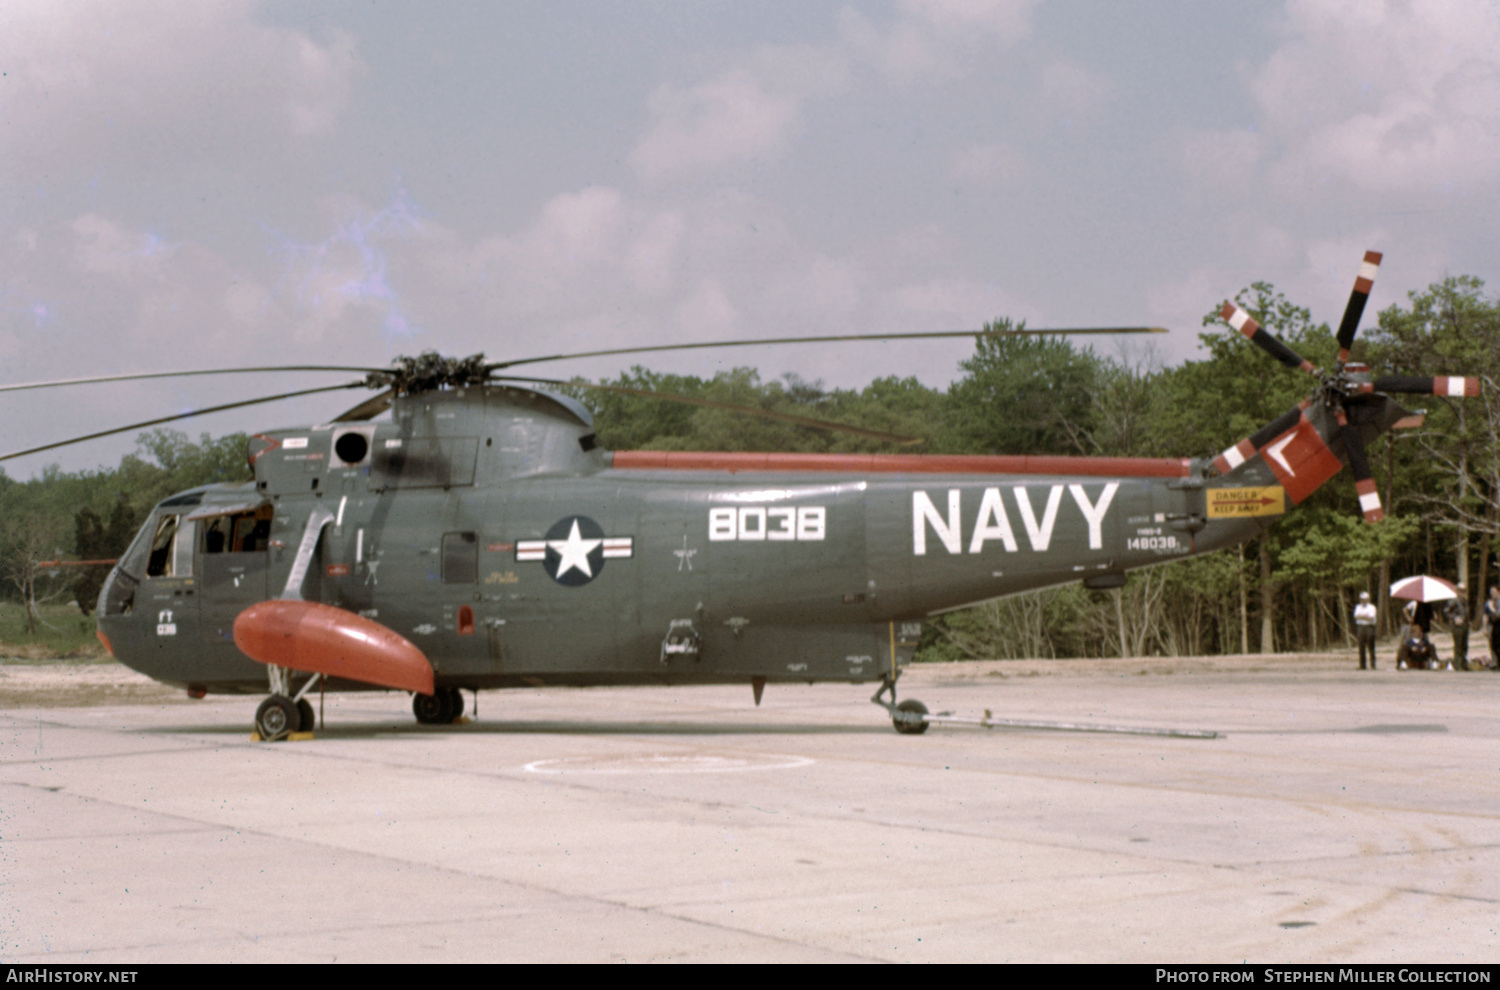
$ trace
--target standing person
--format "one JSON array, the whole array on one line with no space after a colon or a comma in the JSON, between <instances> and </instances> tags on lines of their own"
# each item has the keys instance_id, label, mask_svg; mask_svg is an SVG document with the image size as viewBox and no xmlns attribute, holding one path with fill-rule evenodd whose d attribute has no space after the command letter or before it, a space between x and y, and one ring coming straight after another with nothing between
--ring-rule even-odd
<instances>
[{"instance_id":1,"label":"standing person","mask_svg":"<svg viewBox=\"0 0 1500 990\"><path fill-rule=\"evenodd\" d=\"M1443 610L1443 615L1452 632L1453 640L1453 655L1449 665L1450 670L1456 665L1459 670L1469 670L1467 655L1469 632L1466 585L1461 582L1457 584L1458 597L1448 601Z\"/></svg>"},{"instance_id":2,"label":"standing person","mask_svg":"<svg viewBox=\"0 0 1500 990\"><path fill-rule=\"evenodd\" d=\"M1403 612L1407 619L1409 624L1420 626L1424 635L1430 635L1431 627L1434 611L1430 603L1423 601L1411 601L1404 607Z\"/></svg>"},{"instance_id":3,"label":"standing person","mask_svg":"<svg viewBox=\"0 0 1500 990\"><path fill-rule=\"evenodd\" d=\"M1360 669L1376 670L1376 659L1375 652L1377 611L1371 600L1370 592L1360 592L1359 603L1355 608L1353 613L1360 658ZM1366 656L1368 652L1368 669L1366 665Z\"/></svg>"}]
</instances>

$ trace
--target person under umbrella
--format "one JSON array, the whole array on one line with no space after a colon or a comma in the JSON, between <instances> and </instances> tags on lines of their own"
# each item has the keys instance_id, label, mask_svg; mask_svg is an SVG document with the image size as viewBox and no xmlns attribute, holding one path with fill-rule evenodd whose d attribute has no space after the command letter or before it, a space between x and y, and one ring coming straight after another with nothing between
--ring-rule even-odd
<instances>
[{"instance_id":1,"label":"person under umbrella","mask_svg":"<svg viewBox=\"0 0 1500 990\"><path fill-rule=\"evenodd\" d=\"M1414 623L1409 627L1398 652L1398 669L1437 669L1439 661L1436 650L1424 630Z\"/></svg>"},{"instance_id":2,"label":"person under umbrella","mask_svg":"<svg viewBox=\"0 0 1500 990\"><path fill-rule=\"evenodd\" d=\"M1436 669L1437 655L1429 637L1433 613L1432 602L1449 600L1459 597L1458 589L1448 581L1423 575L1400 580L1391 586L1390 593L1393 598L1408 599L1408 604L1403 610L1412 627L1401 641L1397 654L1398 670L1421 665L1418 669Z\"/></svg>"}]
</instances>

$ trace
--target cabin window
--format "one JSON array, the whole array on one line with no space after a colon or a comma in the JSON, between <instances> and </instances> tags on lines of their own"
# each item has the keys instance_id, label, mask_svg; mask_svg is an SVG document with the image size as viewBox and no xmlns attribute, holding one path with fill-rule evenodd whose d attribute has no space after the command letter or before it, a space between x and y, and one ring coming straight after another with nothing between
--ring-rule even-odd
<instances>
[{"instance_id":1,"label":"cabin window","mask_svg":"<svg viewBox=\"0 0 1500 990\"><path fill-rule=\"evenodd\" d=\"M203 531L202 547L205 554L262 552L269 547L272 511L271 506L262 506L255 510L221 514L201 519Z\"/></svg>"},{"instance_id":2,"label":"cabin window","mask_svg":"<svg viewBox=\"0 0 1500 990\"><path fill-rule=\"evenodd\" d=\"M193 574L192 559L196 521L183 519L175 514L163 515L158 522L148 562L147 575L153 577L189 577Z\"/></svg>"},{"instance_id":3,"label":"cabin window","mask_svg":"<svg viewBox=\"0 0 1500 990\"><path fill-rule=\"evenodd\" d=\"M442 546L442 566L444 583L461 583L470 584L477 583L478 573L478 547L476 534L472 532L455 532L444 534Z\"/></svg>"}]
</instances>

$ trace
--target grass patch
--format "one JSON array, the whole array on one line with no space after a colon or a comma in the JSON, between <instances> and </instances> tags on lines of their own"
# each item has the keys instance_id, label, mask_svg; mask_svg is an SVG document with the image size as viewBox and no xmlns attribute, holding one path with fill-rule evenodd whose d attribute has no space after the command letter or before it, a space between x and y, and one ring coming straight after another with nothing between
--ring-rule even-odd
<instances>
[{"instance_id":1,"label":"grass patch","mask_svg":"<svg viewBox=\"0 0 1500 990\"><path fill-rule=\"evenodd\" d=\"M107 654L95 634L96 624L93 616L84 616L75 605L44 605L40 607L42 622L38 624L35 634L27 634L25 609L17 602L0 602L0 658L11 660L49 661L63 659L93 660L108 659Z\"/></svg>"}]
</instances>

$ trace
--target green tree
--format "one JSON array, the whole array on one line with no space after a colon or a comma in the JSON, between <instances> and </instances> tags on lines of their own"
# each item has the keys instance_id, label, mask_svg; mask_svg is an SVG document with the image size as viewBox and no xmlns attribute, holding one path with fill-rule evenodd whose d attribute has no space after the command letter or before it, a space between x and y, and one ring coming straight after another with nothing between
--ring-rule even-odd
<instances>
[{"instance_id":1,"label":"green tree","mask_svg":"<svg viewBox=\"0 0 1500 990\"><path fill-rule=\"evenodd\" d=\"M1454 532L1459 577L1467 578L1470 533L1482 533L1481 561L1487 562L1490 540L1500 532L1500 521L1495 508L1500 492L1500 380L1500 304L1483 296L1484 282L1462 275L1430 285L1426 291L1409 293L1410 308L1392 306L1380 314L1379 328L1367 336L1364 353L1377 374L1478 377L1484 382L1480 397L1466 399L1437 396L1402 396L1403 404L1428 410L1424 427L1389 460L1396 476L1392 480L1393 500L1414 506L1429 522Z\"/></svg>"},{"instance_id":2,"label":"green tree","mask_svg":"<svg viewBox=\"0 0 1500 990\"><path fill-rule=\"evenodd\" d=\"M637 367L626 374L601 384L836 422L903 436L926 437L940 417L944 397L913 379L881 378L863 390L825 390L821 383L789 375L782 380L763 383L754 369L736 368L706 380L692 376L662 375ZM893 450L892 444L876 439L747 416L727 409L708 408L644 396L575 387L572 394L592 409L601 444L610 449L836 452Z\"/></svg>"},{"instance_id":3,"label":"green tree","mask_svg":"<svg viewBox=\"0 0 1500 990\"><path fill-rule=\"evenodd\" d=\"M948 417L940 441L942 451L955 453L1044 454L1093 453L1090 437L1095 424L1092 397L1099 385L1101 361L1090 351L1080 351L1064 338L1004 336L977 338L974 356L960 363L965 375L948 389ZM1024 324L1002 319L985 325L987 331L1024 331Z\"/></svg>"},{"instance_id":4,"label":"green tree","mask_svg":"<svg viewBox=\"0 0 1500 990\"><path fill-rule=\"evenodd\" d=\"M118 559L128 547L138 525L136 514L125 497L120 495L106 523L91 507L85 506L75 514L75 550L80 560ZM86 615L91 613L110 568L110 566L81 567L73 583L73 588L79 607Z\"/></svg>"}]
</instances>

